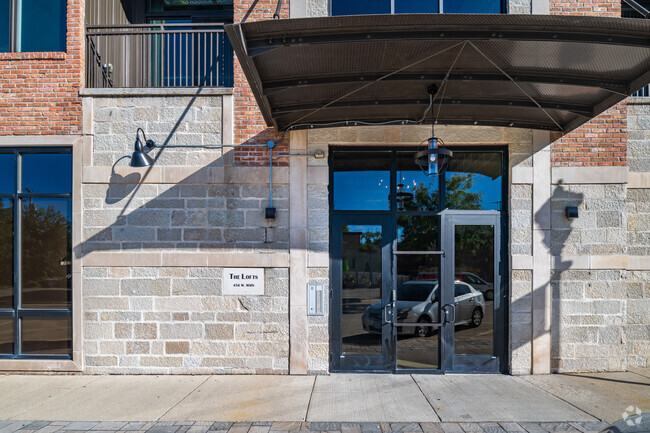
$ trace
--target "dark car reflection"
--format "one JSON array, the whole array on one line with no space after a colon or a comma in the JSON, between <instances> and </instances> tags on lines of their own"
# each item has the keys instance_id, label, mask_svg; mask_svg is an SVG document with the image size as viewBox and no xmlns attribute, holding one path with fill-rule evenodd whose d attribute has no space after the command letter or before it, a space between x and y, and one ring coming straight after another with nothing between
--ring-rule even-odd
<instances>
[{"instance_id":1,"label":"dark car reflection","mask_svg":"<svg viewBox=\"0 0 650 433\"><path fill-rule=\"evenodd\" d=\"M397 300L396 305L397 323L434 323L439 322L439 293L438 280L418 280L402 283L397 289ZM477 328L482 322L485 309L484 295L467 283L456 281L454 285L455 294L456 325L462 325L466 324ZM376 302L365 309L362 318L363 328L366 332L375 333L381 333L381 329L383 318L381 302ZM412 334L419 337L426 337L430 335L433 328L427 326L405 327L397 327L398 334Z\"/></svg>"}]
</instances>

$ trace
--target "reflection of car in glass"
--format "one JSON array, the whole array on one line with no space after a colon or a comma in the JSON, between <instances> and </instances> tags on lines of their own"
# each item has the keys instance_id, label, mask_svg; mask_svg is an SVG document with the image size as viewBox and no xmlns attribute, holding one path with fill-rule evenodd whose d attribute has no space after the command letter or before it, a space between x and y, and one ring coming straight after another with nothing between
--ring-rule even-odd
<instances>
[{"instance_id":1,"label":"reflection of car in glass","mask_svg":"<svg viewBox=\"0 0 650 433\"><path fill-rule=\"evenodd\" d=\"M432 323L439 322L438 315L439 289L437 280L418 280L402 283L397 289L397 300L396 305L397 323ZM473 327L477 327L481 324L485 308L483 295L467 283L456 281L454 285L455 293L456 325L467 324ZM364 332L380 333L383 320L381 302L376 302L365 309L362 318ZM424 326L420 327L397 327L398 334L412 334L421 337L429 336L433 328Z\"/></svg>"},{"instance_id":2,"label":"reflection of car in glass","mask_svg":"<svg viewBox=\"0 0 650 433\"><path fill-rule=\"evenodd\" d=\"M469 284L474 288L482 293L483 293L485 300L491 301L494 297L493 283L489 283L475 274L470 272L461 271L455 273L455 280L464 282ZM415 279L420 280L437 280L438 276L437 272L420 272Z\"/></svg>"}]
</instances>

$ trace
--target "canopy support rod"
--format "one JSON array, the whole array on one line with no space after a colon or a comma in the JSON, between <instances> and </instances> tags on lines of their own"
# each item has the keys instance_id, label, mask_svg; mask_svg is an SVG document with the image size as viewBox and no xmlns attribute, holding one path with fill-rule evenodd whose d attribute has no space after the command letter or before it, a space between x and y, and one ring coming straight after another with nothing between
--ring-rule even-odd
<instances>
[{"instance_id":1,"label":"canopy support rod","mask_svg":"<svg viewBox=\"0 0 650 433\"><path fill-rule=\"evenodd\" d=\"M416 65L439 55L467 42L465 40L464 42L460 42L423 58L399 69L382 76L373 81L366 84L330 102L319 108L318 108L296 120L289 126L300 122L304 119L328 107L333 104L354 94L386 78L399 73Z\"/></svg>"},{"instance_id":2,"label":"canopy support rod","mask_svg":"<svg viewBox=\"0 0 650 433\"><path fill-rule=\"evenodd\" d=\"M650 11L649 11L644 7L638 3L634 0L623 0L623 1L635 10L635 11L644 16L645 19L650 19Z\"/></svg>"},{"instance_id":3,"label":"canopy support rod","mask_svg":"<svg viewBox=\"0 0 650 433\"><path fill-rule=\"evenodd\" d=\"M277 7L276 5L276 10L273 16L274 19L278 19L280 18L280 14L283 2L283 0L278 0Z\"/></svg>"},{"instance_id":4,"label":"canopy support rod","mask_svg":"<svg viewBox=\"0 0 650 433\"><path fill-rule=\"evenodd\" d=\"M534 103L559 129L561 131L565 131L562 127L529 93L506 72L501 68L488 56L484 53L474 44L470 41L467 41L472 47L502 73Z\"/></svg>"},{"instance_id":5,"label":"canopy support rod","mask_svg":"<svg viewBox=\"0 0 650 433\"><path fill-rule=\"evenodd\" d=\"M450 66L443 80L440 85L439 89L445 86L453 69L457 62L464 49L467 44L466 40L461 47L453 62ZM421 119L419 123L422 123L425 119L428 112L432 108L436 98L438 96L438 92L434 93L436 94L431 94L430 103L426 110L425 110ZM439 108L438 114L441 112ZM443 97L444 95L444 89L443 91ZM437 121L437 115L436 118Z\"/></svg>"}]
</instances>

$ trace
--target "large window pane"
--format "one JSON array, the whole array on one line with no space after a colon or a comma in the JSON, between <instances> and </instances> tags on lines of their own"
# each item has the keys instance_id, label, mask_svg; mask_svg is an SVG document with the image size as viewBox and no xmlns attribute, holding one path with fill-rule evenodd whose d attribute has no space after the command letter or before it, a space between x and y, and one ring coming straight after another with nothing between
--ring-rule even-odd
<instances>
[{"instance_id":1,"label":"large window pane","mask_svg":"<svg viewBox=\"0 0 650 433\"><path fill-rule=\"evenodd\" d=\"M332 16L343 15L352 15L375 14L389 14L391 11L391 4L390 0L332 0Z\"/></svg>"},{"instance_id":2,"label":"large window pane","mask_svg":"<svg viewBox=\"0 0 650 433\"><path fill-rule=\"evenodd\" d=\"M0 317L0 354L12 354L14 351L13 345L14 343L14 319L6 317Z\"/></svg>"},{"instance_id":3,"label":"large window pane","mask_svg":"<svg viewBox=\"0 0 650 433\"><path fill-rule=\"evenodd\" d=\"M395 6L395 13L439 13L438 0L395 0L394 4Z\"/></svg>"},{"instance_id":4,"label":"large window pane","mask_svg":"<svg viewBox=\"0 0 650 433\"><path fill-rule=\"evenodd\" d=\"M439 181L438 176L428 176L414 161L414 156L416 152L397 152L397 211L438 211L439 203Z\"/></svg>"},{"instance_id":5,"label":"large window pane","mask_svg":"<svg viewBox=\"0 0 650 433\"><path fill-rule=\"evenodd\" d=\"M17 24L17 51L25 52L65 51L66 45L66 0L16 0L18 13Z\"/></svg>"},{"instance_id":6,"label":"large window pane","mask_svg":"<svg viewBox=\"0 0 650 433\"><path fill-rule=\"evenodd\" d=\"M30 193L71 193L71 181L72 165L71 154L24 154L22 157L22 191Z\"/></svg>"},{"instance_id":7,"label":"large window pane","mask_svg":"<svg viewBox=\"0 0 650 433\"><path fill-rule=\"evenodd\" d=\"M71 331L71 318L21 318L22 332L21 336L22 352L25 354L39 354L43 355L54 354L64 354L71 355L72 350Z\"/></svg>"},{"instance_id":8,"label":"large window pane","mask_svg":"<svg viewBox=\"0 0 650 433\"><path fill-rule=\"evenodd\" d=\"M502 13L502 0L448 0L443 3L443 13L470 13L493 14Z\"/></svg>"},{"instance_id":9,"label":"large window pane","mask_svg":"<svg viewBox=\"0 0 650 433\"><path fill-rule=\"evenodd\" d=\"M13 295L14 283L13 281L14 275L13 271L14 263L13 247L14 243L13 230L13 213L14 211L12 201L8 199L0 199L0 309L9 308L13 308Z\"/></svg>"},{"instance_id":10,"label":"large window pane","mask_svg":"<svg viewBox=\"0 0 650 433\"><path fill-rule=\"evenodd\" d=\"M10 0L0 0L0 52L9 52L10 21Z\"/></svg>"},{"instance_id":11,"label":"large window pane","mask_svg":"<svg viewBox=\"0 0 650 433\"><path fill-rule=\"evenodd\" d=\"M457 282L455 286L456 326L455 333L455 354L494 354L494 348L494 287L494 226L471 225L457 226L455 228L455 278Z\"/></svg>"},{"instance_id":12,"label":"large window pane","mask_svg":"<svg viewBox=\"0 0 650 433\"><path fill-rule=\"evenodd\" d=\"M439 219L438 215L415 216L397 215L397 251L438 251L438 241Z\"/></svg>"},{"instance_id":13,"label":"large window pane","mask_svg":"<svg viewBox=\"0 0 650 433\"><path fill-rule=\"evenodd\" d=\"M498 152L471 152L455 151L445 172L446 180L446 207L450 209L475 210L502 210L502 155Z\"/></svg>"},{"instance_id":14,"label":"large window pane","mask_svg":"<svg viewBox=\"0 0 650 433\"><path fill-rule=\"evenodd\" d=\"M397 301L396 305L397 335L397 368L416 369L433 369L438 368L439 362L438 337L439 309L439 289L437 280L439 272L440 256L434 255L400 255L396 257L397 263Z\"/></svg>"},{"instance_id":15,"label":"large window pane","mask_svg":"<svg viewBox=\"0 0 650 433\"><path fill-rule=\"evenodd\" d=\"M390 210L390 152L372 152L334 151L333 171L334 210Z\"/></svg>"},{"instance_id":16,"label":"large window pane","mask_svg":"<svg viewBox=\"0 0 650 433\"><path fill-rule=\"evenodd\" d=\"M22 209L22 307L27 308L70 308L71 280L71 199L40 199L24 199Z\"/></svg>"},{"instance_id":17,"label":"large window pane","mask_svg":"<svg viewBox=\"0 0 650 433\"><path fill-rule=\"evenodd\" d=\"M13 193L15 189L15 158L14 154L0 154L0 193Z\"/></svg>"},{"instance_id":18,"label":"large window pane","mask_svg":"<svg viewBox=\"0 0 650 433\"><path fill-rule=\"evenodd\" d=\"M341 286L342 290L342 349L343 353L381 354L382 307L381 303L382 279L382 228L378 225L345 225L340 235L342 239L342 263L343 269Z\"/></svg>"}]
</instances>

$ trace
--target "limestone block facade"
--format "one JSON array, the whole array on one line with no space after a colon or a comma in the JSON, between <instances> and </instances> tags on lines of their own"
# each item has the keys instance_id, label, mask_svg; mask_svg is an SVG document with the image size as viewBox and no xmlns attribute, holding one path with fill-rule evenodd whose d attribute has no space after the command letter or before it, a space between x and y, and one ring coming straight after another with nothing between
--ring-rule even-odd
<instances>
[{"instance_id":1,"label":"limestone block facade","mask_svg":"<svg viewBox=\"0 0 650 433\"><path fill-rule=\"evenodd\" d=\"M72 149L71 272L72 355L70 359L0 359L0 371L71 371L95 374L327 374L332 372L333 336L337 321L330 299L334 290L342 290L342 282L334 279L330 151L350 147L417 147L431 136L431 126L359 126L294 130L285 135L266 126L236 59L233 87L81 88L83 44L79 42L84 2L69 0L70 54L25 60L16 54L0 54L0 79L16 62L79 65L68 86L74 87L70 117L58 125L60 113L37 126L11 107L12 126L0 120L0 148L63 147ZM503 285L505 373L519 375L587 371L618 371L650 365L650 99L638 97L626 101L564 137L524 129L436 125L436 133L451 148L499 149L505 153L505 187ZM509 0L509 14L620 14L620 1L590 2L585 11L566 1ZM265 293L258 295L224 294L225 271L231 268L262 268ZM287 0L280 15L292 18L328 16L330 4L325 0ZM138 128L159 146L150 153L155 162L151 167L136 168L129 165ZM233 7L235 20L272 19L276 1L264 1L251 13L252 0L236 0ZM308 315L307 284L324 285L323 315ZM566 218L566 206L577 206L579 218ZM264 218L272 199L276 218ZM273 160L265 142L275 140Z\"/></svg>"}]
</instances>

